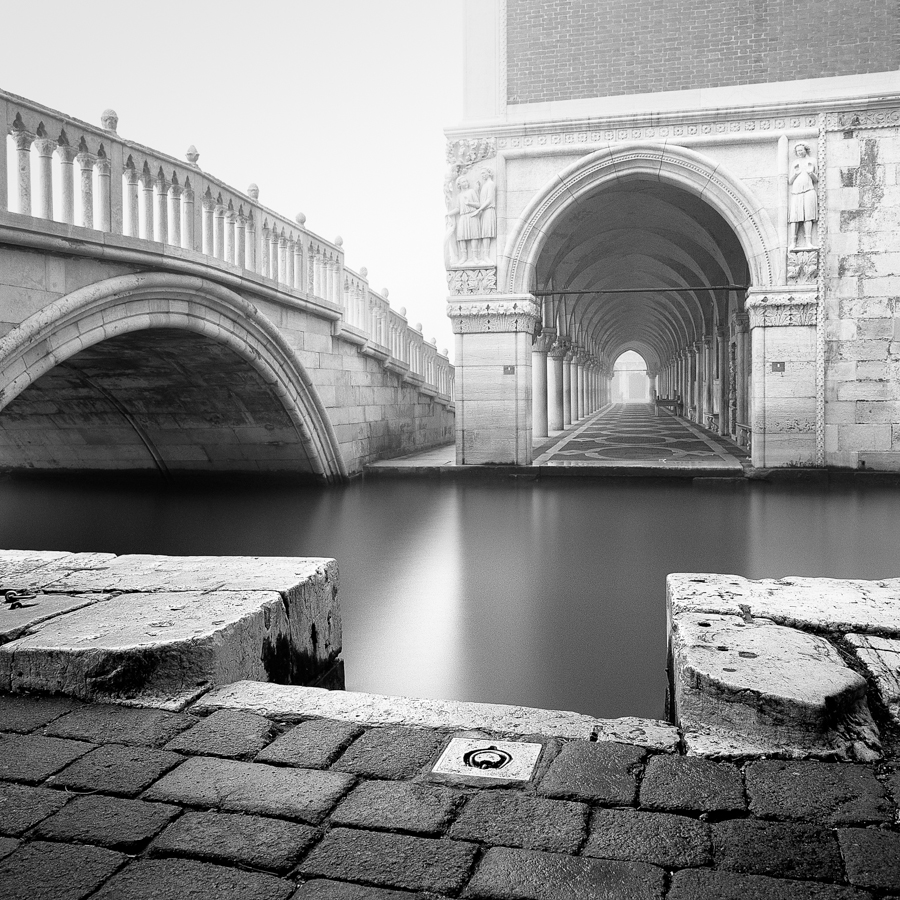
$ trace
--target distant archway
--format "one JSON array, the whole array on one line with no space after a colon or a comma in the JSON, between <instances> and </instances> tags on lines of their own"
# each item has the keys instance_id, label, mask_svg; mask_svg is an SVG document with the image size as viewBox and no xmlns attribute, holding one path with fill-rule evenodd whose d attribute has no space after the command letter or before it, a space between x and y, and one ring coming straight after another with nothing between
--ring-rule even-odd
<instances>
[{"instance_id":1,"label":"distant archway","mask_svg":"<svg viewBox=\"0 0 900 900\"><path fill-rule=\"evenodd\" d=\"M651 401L651 381L645 360L639 353L633 350L626 350L616 360L613 367L613 377L611 391L611 401L615 403L646 403Z\"/></svg>"}]
</instances>

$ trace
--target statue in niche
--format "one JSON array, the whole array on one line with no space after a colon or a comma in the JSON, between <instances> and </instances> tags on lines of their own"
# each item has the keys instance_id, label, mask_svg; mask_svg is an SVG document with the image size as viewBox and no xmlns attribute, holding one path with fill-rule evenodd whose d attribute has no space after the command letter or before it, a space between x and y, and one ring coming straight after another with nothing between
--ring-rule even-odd
<instances>
[{"instance_id":1,"label":"statue in niche","mask_svg":"<svg viewBox=\"0 0 900 900\"><path fill-rule=\"evenodd\" d=\"M478 216L480 202L478 192L470 184L466 177L462 176L457 179L456 183L458 190L457 203L456 207L448 211L448 215L456 218L455 236L460 255L460 263L464 265L475 261L481 236L480 222Z\"/></svg>"},{"instance_id":2,"label":"statue in niche","mask_svg":"<svg viewBox=\"0 0 900 900\"><path fill-rule=\"evenodd\" d=\"M481 260L490 261L491 241L496 237L497 229L496 204L496 186L493 180L493 174L490 169L486 168L481 171L482 179L480 183L479 204L478 210L481 239Z\"/></svg>"},{"instance_id":3,"label":"statue in niche","mask_svg":"<svg viewBox=\"0 0 900 900\"><path fill-rule=\"evenodd\" d=\"M812 228L818 217L817 202L817 185L818 179L815 162L811 159L808 144L798 143L794 149L797 159L793 164L789 175L790 193L789 221L790 225L790 249L815 249L812 240ZM801 230L803 234L803 244L799 243Z\"/></svg>"}]
</instances>

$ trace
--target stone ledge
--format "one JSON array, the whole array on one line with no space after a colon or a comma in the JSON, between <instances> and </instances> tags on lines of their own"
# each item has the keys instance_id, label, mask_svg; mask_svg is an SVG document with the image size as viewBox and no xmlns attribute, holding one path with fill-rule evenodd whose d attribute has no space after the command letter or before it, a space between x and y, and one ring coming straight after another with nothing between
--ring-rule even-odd
<instances>
[{"instance_id":1,"label":"stone ledge","mask_svg":"<svg viewBox=\"0 0 900 900\"><path fill-rule=\"evenodd\" d=\"M242 681L217 688L200 698L191 708L191 713L206 714L222 709L241 710L286 721L310 718L321 718L358 723L369 726L405 726L438 729L445 731L483 731L499 735L537 735L594 741L612 741L639 745L652 749L670 752L677 750L680 738L676 728L664 722L630 717L604 720L573 712L494 704L401 697Z\"/></svg>"}]
</instances>

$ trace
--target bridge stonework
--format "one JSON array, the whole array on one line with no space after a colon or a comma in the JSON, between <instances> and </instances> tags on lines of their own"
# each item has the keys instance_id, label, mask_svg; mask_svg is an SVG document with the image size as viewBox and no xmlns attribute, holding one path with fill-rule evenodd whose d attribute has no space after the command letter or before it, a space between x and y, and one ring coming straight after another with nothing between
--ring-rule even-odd
<instances>
[{"instance_id":1,"label":"bridge stonework","mask_svg":"<svg viewBox=\"0 0 900 900\"><path fill-rule=\"evenodd\" d=\"M0 467L11 469L154 469L163 472L291 472L333 482L354 474L367 462L446 442L453 434L453 370L446 356L380 294L368 286L365 269L357 274L344 265L341 238L328 242L306 229L303 214L291 221L259 205L256 185L240 193L201 171L192 147L185 162L120 139L110 113L101 129L0 91L0 117L10 137L0 143ZM74 162L80 167L79 191L75 192Z\"/></svg>"},{"instance_id":2,"label":"bridge stonework","mask_svg":"<svg viewBox=\"0 0 900 900\"><path fill-rule=\"evenodd\" d=\"M900 93L898 14L892 4L869 4L860 18L841 17L844 46L830 46L831 14L807 23L811 4L765 4L763 30L777 36L777 54L761 59L736 45L758 37L729 2L711 13L710 31L735 38L735 48L700 48L686 65L685 46L678 41L649 60L660 26L649 3L593 5L506 0L470 1L466 7L465 122L447 132L445 259L448 273L448 310L456 335L458 462L528 464L534 443L607 404L614 362L625 351L642 355L656 396L680 401L688 418L750 448L756 467L823 466L900 470ZM611 47L608 54L596 50L595 32ZM589 44L594 51L584 66L579 55Z\"/></svg>"}]
</instances>

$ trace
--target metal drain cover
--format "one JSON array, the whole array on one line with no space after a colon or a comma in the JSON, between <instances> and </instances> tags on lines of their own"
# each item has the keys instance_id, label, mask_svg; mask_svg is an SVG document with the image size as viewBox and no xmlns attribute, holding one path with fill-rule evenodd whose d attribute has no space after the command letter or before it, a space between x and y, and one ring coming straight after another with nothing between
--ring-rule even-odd
<instances>
[{"instance_id":1,"label":"metal drain cover","mask_svg":"<svg viewBox=\"0 0 900 900\"><path fill-rule=\"evenodd\" d=\"M484 739L452 738L433 768L433 773L482 778L525 781L530 779L542 749L542 744Z\"/></svg>"}]
</instances>

